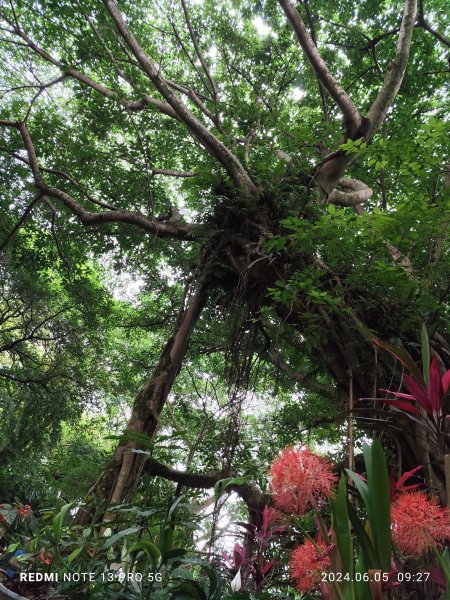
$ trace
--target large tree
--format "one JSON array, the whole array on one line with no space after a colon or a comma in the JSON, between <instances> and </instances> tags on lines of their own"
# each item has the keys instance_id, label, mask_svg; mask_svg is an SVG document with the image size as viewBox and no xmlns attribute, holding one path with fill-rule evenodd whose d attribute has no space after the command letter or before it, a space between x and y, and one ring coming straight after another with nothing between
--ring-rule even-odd
<instances>
[{"instance_id":1,"label":"large tree","mask_svg":"<svg viewBox=\"0 0 450 600\"><path fill-rule=\"evenodd\" d=\"M164 269L184 283L170 335L150 376L136 395L126 431L152 437L169 394L182 367L193 333L208 344L213 332L217 351L226 353L227 374L237 389L247 387L255 353L305 388L343 403L366 417L373 416L372 398L380 387L402 384L390 355L376 349L374 337L405 345L417 359L418 333L423 322L429 328L432 349L443 367L449 357L448 326L448 132L444 120L448 99L445 83L449 42L439 17L445 13L443 2L386 2L380 15L378 3L262 1L127 3L83 1L20 2L1 2L3 87L1 119L3 251L12 251L17 230L31 220L45 227L49 220L89 254L115 256L145 279ZM140 443L126 435L92 489L99 497L118 503L134 488L145 466L146 454L133 452ZM444 495L443 441L423 439L422 431L408 429L396 435L406 464L428 464L429 482Z\"/></svg>"}]
</instances>

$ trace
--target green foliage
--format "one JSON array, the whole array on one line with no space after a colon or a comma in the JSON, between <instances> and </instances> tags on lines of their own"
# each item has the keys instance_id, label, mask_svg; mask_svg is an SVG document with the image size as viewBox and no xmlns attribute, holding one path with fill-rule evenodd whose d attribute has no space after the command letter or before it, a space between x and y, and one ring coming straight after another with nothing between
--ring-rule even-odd
<instances>
[{"instance_id":1,"label":"green foliage","mask_svg":"<svg viewBox=\"0 0 450 600\"><path fill-rule=\"evenodd\" d=\"M448 39L445 2L428 0L424 8L431 27L416 26L405 79L385 122L372 138L343 135L341 114L318 81L277 1L259 0L185 1L193 31L189 31L181 2L118 2L134 35L172 91L241 163L262 194L246 199L214 156L217 152L184 127L184 120L157 111L162 97L119 35L104 3L87 0L20 0L0 3L1 121L26 121L46 183L65 192L88 213L132 213L161 227L182 222L193 229L191 240L165 239L129 223L109 222L85 226L62 197L37 197L20 130L0 125L0 502L31 504L40 521L29 563L40 569L39 553L53 550L54 567L68 573L92 570L98 575L114 561L127 573L139 566L162 574L163 582L146 582L147 587L99 581L88 589L91 598L237 598L294 597L284 586L259 594L230 592L227 576L196 555L197 537L209 537L224 514L204 518L186 506L204 504L215 489L216 508L241 521L247 509L229 493L250 478L267 492L267 465L275 450L299 442L332 447L336 463L345 459L347 398L353 385L358 441L373 407L360 397L401 381L385 352L374 351L371 339L382 339L411 368L422 356L424 387L430 387L430 359L437 352L443 365L449 360L449 189L445 182L450 147L446 50L430 27ZM394 58L401 7L394 1L310 1L296 4L327 65L362 115L367 113ZM98 477L119 442L172 470L212 475L218 483L207 492L143 472L128 504L113 509L107 538L96 527L81 529L70 526L70 513ZM341 545L349 567L361 573L372 564L388 570L385 466L380 447L365 448L367 484L353 479L364 501L373 536L364 531L360 514L345 503L344 483L335 502ZM153 437L125 430L133 401L159 364L160 351L177 326L199 280L206 282L208 297ZM373 192L362 213L324 202L319 171L331 156L350 161L345 177L363 181ZM353 566L346 510L362 552ZM161 170L185 171L194 176L179 178L161 174ZM74 68L95 83L89 86L72 76ZM363 600L367 585L348 592ZM19 24L30 43L16 37ZM209 76L198 57L200 51L209 70ZM214 549L228 543L219 537Z\"/></svg>"}]
</instances>

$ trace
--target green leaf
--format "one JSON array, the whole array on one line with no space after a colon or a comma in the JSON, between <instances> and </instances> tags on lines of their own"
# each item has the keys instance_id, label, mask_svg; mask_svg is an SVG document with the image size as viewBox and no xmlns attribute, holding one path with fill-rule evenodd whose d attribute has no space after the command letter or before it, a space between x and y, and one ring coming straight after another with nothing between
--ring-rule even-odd
<instances>
[{"instance_id":1,"label":"green leaf","mask_svg":"<svg viewBox=\"0 0 450 600\"><path fill-rule=\"evenodd\" d=\"M172 526L167 526L162 525L160 533L160 550L162 555L166 555L167 552L172 549L173 541L174 530Z\"/></svg>"},{"instance_id":2,"label":"green leaf","mask_svg":"<svg viewBox=\"0 0 450 600\"><path fill-rule=\"evenodd\" d=\"M154 565L155 565L161 556L160 550L158 548L154 543L148 540L142 540L132 545L129 550L130 554L133 552L142 550L148 555Z\"/></svg>"},{"instance_id":3,"label":"green leaf","mask_svg":"<svg viewBox=\"0 0 450 600\"><path fill-rule=\"evenodd\" d=\"M366 465L370 503L370 517L369 517L375 550L380 561L378 567L387 572L391 569L391 537L390 514L390 495L388 471L383 449L379 439L375 438L372 444L371 451L371 461L370 466Z\"/></svg>"},{"instance_id":4,"label":"green leaf","mask_svg":"<svg viewBox=\"0 0 450 600\"><path fill-rule=\"evenodd\" d=\"M347 509L347 501L346 497L347 493L345 476L342 474L339 484L337 498L331 501L331 506L333 521L333 527L336 537L337 545L342 561L342 572L349 575L349 581L343 581L344 597L348 600L354 600L353 571L354 573L353 556L353 546Z\"/></svg>"},{"instance_id":5,"label":"green leaf","mask_svg":"<svg viewBox=\"0 0 450 600\"><path fill-rule=\"evenodd\" d=\"M369 492L367 484L360 477L360 476L349 469L345 469L345 470L355 485L367 509L369 509L369 503L370 505L369 496Z\"/></svg>"},{"instance_id":6,"label":"green leaf","mask_svg":"<svg viewBox=\"0 0 450 600\"><path fill-rule=\"evenodd\" d=\"M215 592L218 588L220 581L219 577L216 570L212 567L207 564L203 564L203 569L208 576L210 585L209 586L209 599L213 596Z\"/></svg>"},{"instance_id":7,"label":"green leaf","mask_svg":"<svg viewBox=\"0 0 450 600\"><path fill-rule=\"evenodd\" d=\"M187 553L187 550L184 548L174 548L170 550L169 550L163 554L162 558L162 562L164 563L170 560L172 560L176 558L180 558L184 557Z\"/></svg>"},{"instance_id":8,"label":"green leaf","mask_svg":"<svg viewBox=\"0 0 450 600\"><path fill-rule=\"evenodd\" d=\"M63 506L59 513L54 517L53 522L53 534L56 541L60 541L62 530L62 525L65 518L68 512L74 503L73 502Z\"/></svg>"},{"instance_id":9,"label":"green leaf","mask_svg":"<svg viewBox=\"0 0 450 600\"><path fill-rule=\"evenodd\" d=\"M168 517L170 517L174 512L177 508L184 498L184 495L182 494L176 498L173 502L169 509L168 513Z\"/></svg>"},{"instance_id":10,"label":"green leaf","mask_svg":"<svg viewBox=\"0 0 450 600\"><path fill-rule=\"evenodd\" d=\"M370 538L365 529L363 524L359 518L355 509L351 503L347 499L347 507L349 518L358 541L361 550L364 557L364 562L367 566L368 569L373 569L377 567L377 559L372 540Z\"/></svg>"},{"instance_id":11,"label":"green leaf","mask_svg":"<svg viewBox=\"0 0 450 600\"><path fill-rule=\"evenodd\" d=\"M435 553L439 563L442 569L446 583L446 600L450 600L450 559L449 548L447 547L441 555L435 548Z\"/></svg>"},{"instance_id":12,"label":"green leaf","mask_svg":"<svg viewBox=\"0 0 450 600\"><path fill-rule=\"evenodd\" d=\"M142 527L132 527L123 530L112 536L103 544L102 550L106 550L116 543L119 540L126 536L134 534L142 530Z\"/></svg>"},{"instance_id":13,"label":"green leaf","mask_svg":"<svg viewBox=\"0 0 450 600\"><path fill-rule=\"evenodd\" d=\"M194 581L193 583L184 582L177 585L176 592L173 598L181 599L182 598L186 598L198 600L206 600L206 595L203 590L196 585Z\"/></svg>"},{"instance_id":14,"label":"green leaf","mask_svg":"<svg viewBox=\"0 0 450 600\"><path fill-rule=\"evenodd\" d=\"M355 568L355 576L358 572L360 578L355 578L355 594L356 600L367 600L371 598L370 588L368 582L363 580L364 575L366 574L369 567L366 566L363 556L359 555L356 561Z\"/></svg>"},{"instance_id":15,"label":"green leaf","mask_svg":"<svg viewBox=\"0 0 450 600\"><path fill-rule=\"evenodd\" d=\"M83 549L83 547L81 546L72 551L68 557L66 563L67 561L67 565L70 565L80 553Z\"/></svg>"},{"instance_id":16,"label":"green leaf","mask_svg":"<svg viewBox=\"0 0 450 600\"><path fill-rule=\"evenodd\" d=\"M249 476L242 476L240 477L233 477L227 478L220 480L215 484L214 489L214 494L217 501L221 496L222 496L228 486L233 485L241 485L250 481L251 477Z\"/></svg>"}]
</instances>

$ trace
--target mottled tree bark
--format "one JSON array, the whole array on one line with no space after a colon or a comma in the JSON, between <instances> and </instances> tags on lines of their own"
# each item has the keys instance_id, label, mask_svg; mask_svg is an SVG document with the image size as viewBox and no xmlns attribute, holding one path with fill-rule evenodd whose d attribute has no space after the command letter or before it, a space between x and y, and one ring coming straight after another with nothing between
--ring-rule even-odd
<instances>
[{"instance_id":1,"label":"mottled tree bark","mask_svg":"<svg viewBox=\"0 0 450 600\"><path fill-rule=\"evenodd\" d=\"M182 312L173 333L163 348L158 363L150 377L137 394L125 432L144 435L151 439L157 428L159 417L182 365L195 324L199 318L207 298L207 288L200 282L189 304L188 308ZM108 505L121 503L136 487L148 456L134 451L140 448L138 443L125 440L119 443L109 464L92 487L89 494L94 496L98 502L106 501ZM97 520L105 510L95 513L93 505L77 512L75 523L82 524L90 522L94 516Z\"/></svg>"}]
</instances>

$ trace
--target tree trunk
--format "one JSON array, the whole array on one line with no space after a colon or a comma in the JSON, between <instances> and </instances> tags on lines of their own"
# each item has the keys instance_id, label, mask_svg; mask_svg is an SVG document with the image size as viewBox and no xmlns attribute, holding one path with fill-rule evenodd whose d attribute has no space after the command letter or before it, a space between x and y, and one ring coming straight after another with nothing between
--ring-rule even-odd
<instances>
[{"instance_id":1,"label":"tree trunk","mask_svg":"<svg viewBox=\"0 0 450 600\"><path fill-rule=\"evenodd\" d=\"M182 365L194 327L207 300L207 287L200 282L187 309L180 314L173 333L163 348L158 363L151 376L146 382L136 396L129 421L124 432L144 435L151 439L156 431L160 414L166 402L171 389ZM96 504L106 501L100 510L95 511L92 504L77 512L74 522L78 524L86 524L102 517L108 505L121 503L135 488L138 482L148 455L134 451L140 447L138 442L124 440L119 443L109 464L91 488L88 494L94 496Z\"/></svg>"}]
</instances>

